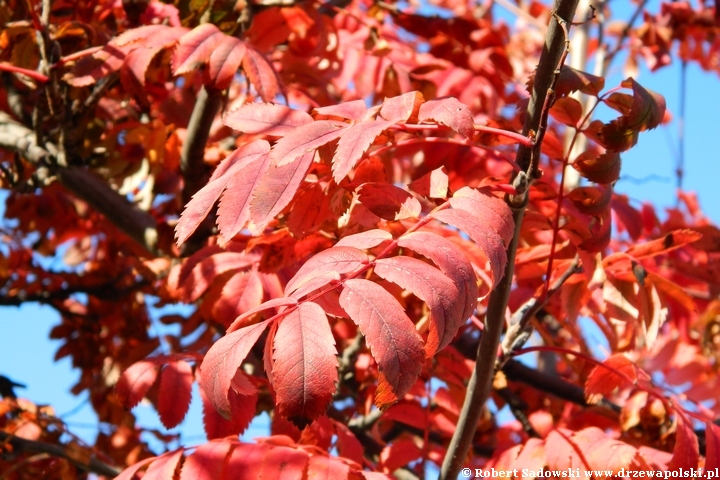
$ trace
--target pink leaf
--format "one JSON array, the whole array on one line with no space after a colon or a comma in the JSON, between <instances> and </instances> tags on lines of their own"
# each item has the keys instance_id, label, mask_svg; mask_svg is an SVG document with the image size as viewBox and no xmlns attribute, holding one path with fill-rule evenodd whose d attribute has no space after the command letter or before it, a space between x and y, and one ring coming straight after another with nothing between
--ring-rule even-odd
<instances>
[{"instance_id":1,"label":"pink leaf","mask_svg":"<svg viewBox=\"0 0 720 480\"><path fill-rule=\"evenodd\" d=\"M367 254L355 248L349 247L336 247L322 251L309 259L288 282L285 289L286 295L291 293L305 283L314 278L322 276L331 271L341 274L350 273L367 264L368 260Z\"/></svg>"},{"instance_id":2,"label":"pink leaf","mask_svg":"<svg viewBox=\"0 0 720 480\"><path fill-rule=\"evenodd\" d=\"M250 225L250 231L258 236L274 218L279 213L291 202L300 185L303 181L313 161L314 152L308 152L294 162L283 166L271 166L265 171L253 193L253 197L250 203L250 218L254 225Z\"/></svg>"},{"instance_id":3,"label":"pink leaf","mask_svg":"<svg viewBox=\"0 0 720 480\"><path fill-rule=\"evenodd\" d=\"M382 218L388 220L402 220L408 218L418 218L421 212L422 207L418 200L413 197L410 193L394 185L383 182L369 182L360 186L357 191L359 201L373 213Z\"/></svg>"},{"instance_id":4,"label":"pink leaf","mask_svg":"<svg viewBox=\"0 0 720 480\"><path fill-rule=\"evenodd\" d=\"M334 156L332 168L334 181L339 184L347 175L380 133L391 126L394 122L384 121L366 121L351 126L343 131Z\"/></svg>"},{"instance_id":5,"label":"pink leaf","mask_svg":"<svg viewBox=\"0 0 720 480\"><path fill-rule=\"evenodd\" d=\"M192 370L191 366L184 360L170 361L163 369L160 375L160 381L157 408L161 421L165 427L169 429L174 427L180 423L186 415L190 405L193 379Z\"/></svg>"},{"instance_id":6,"label":"pink leaf","mask_svg":"<svg viewBox=\"0 0 720 480\"><path fill-rule=\"evenodd\" d=\"M277 136L283 136L289 134L296 128L312 122L312 117L305 112L287 107L282 105L250 103L228 113L223 118L223 123L229 127L244 133Z\"/></svg>"},{"instance_id":7,"label":"pink leaf","mask_svg":"<svg viewBox=\"0 0 720 480\"><path fill-rule=\"evenodd\" d=\"M219 90L223 90L229 87L243 60L247 49L246 44L241 40L231 36L225 35L220 43L211 54L209 59L207 68L205 72L205 84Z\"/></svg>"},{"instance_id":8,"label":"pink leaf","mask_svg":"<svg viewBox=\"0 0 720 480\"><path fill-rule=\"evenodd\" d=\"M373 229L367 231L346 236L339 240L335 245L335 247L352 247L360 249L369 249L377 246L386 241L392 241L393 239L392 235L388 231L377 229Z\"/></svg>"},{"instance_id":9,"label":"pink leaf","mask_svg":"<svg viewBox=\"0 0 720 480\"><path fill-rule=\"evenodd\" d=\"M468 107L452 97L441 99L431 100L421 105L418 116L420 123L432 119L449 127L468 138L472 138L474 134L474 122L473 117Z\"/></svg>"},{"instance_id":10,"label":"pink leaf","mask_svg":"<svg viewBox=\"0 0 720 480\"><path fill-rule=\"evenodd\" d=\"M297 305L297 299L289 297L283 297L272 299L248 311L241 315L228 327L227 332L228 333L243 327L242 322L258 312L271 309Z\"/></svg>"},{"instance_id":11,"label":"pink leaf","mask_svg":"<svg viewBox=\"0 0 720 480\"><path fill-rule=\"evenodd\" d=\"M207 216L226 188L229 182L235 178L235 173L239 171L239 178L245 178L250 170L266 159L271 147L265 140L257 140L236 150L220 164L207 184L193 196L186 206L176 228L177 246L183 244L195 231L200 224Z\"/></svg>"},{"instance_id":12,"label":"pink leaf","mask_svg":"<svg viewBox=\"0 0 720 480\"><path fill-rule=\"evenodd\" d=\"M424 100L422 94L417 91L413 91L393 98L386 98L380 111L380 116L389 121L394 123L407 122L419 106Z\"/></svg>"},{"instance_id":13,"label":"pink leaf","mask_svg":"<svg viewBox=\"0 0 720 480\"><path fill-rule=\"evenodd\" d=\"M367 112L367 108L364 100L354 100L324 107L315 108L315 110L319 115L334 116L348 119L350 120L359 121L363 119Z\"/></svg>"},{"instance_id":14,"label":"pink leaf","mask_svg":"<svg viewBox=\"0 0 720 480\"><path fill-rule=\"evenodd\" d=\"M253 194L259 187L270 166L269 154L264 154L250 159L232 172L232 176L220 200L218 208L218 218L217 222L223 241L229 241L244 228L251 216L251 208Z\"/></svg>"},{"instance_id":15,"label":"pink leaf","mask_svg":"<svg viewBox=\"0 0 720 480\"><path fill-rule=\"evenodd\" d=\"M488 228L487 224L479 218L464 210L456 209L450 210L442 210L432 213L431 216L443 222L453 226L465 232L476 243L487 258L490 264L491 272L491 278L493 285L502 278L507 258L505 249L502 238L494 231Z\"/></svg>"},{"instance_id":16,"label":"pink leaf","mask_svg":"<svg viewBox=\"0 0 720 480\"><path fill-rule=\"evenodd\" d=\"M450 201L452 207L456 209L463 209L480 218L489 227L500 235L506 247L508 245L514 234L515 229L511 210L503 200L497 197L469 187L463 187L454 193L453 197Z\"/></svg>"},{"instance_id":17,"label":"pink leaf","mask_svg":"<svg viewBox=\"0 0 720 480\"><path fill-rule=\"evenodd\" d=\"M180 287L184 297L183 300L189 302L193 302L200 298L215 278L219 275L227 271L248 268L257 262L258 258L257 254L251 254L243 252L220 252L204 259L192 268L191 272Z\"/></svg>"},{"instance_id":18,"label":"pink leaf","mask_svg":"<svg viewBox=\"0 0 720 480\"><path fill-rule=\"evenodd\" d=\"M448 277L444 275L436 268L418 259L401 256L376 260L374 271L380 277L392 282L409 291L428 304L431 314L428 338L425 347L426 357L430 357L450 343L460 327L466 319L462 317L464 305L458 300L460 295L458 289Z\"/></svg>"},{"instance_id":19,"label":"pink leaf","mask_svg":"<svg viewBox=\"0 0 720 480\"><path fill-rule=\"evenodd\" d=\"M189 30L179 26L178 28L164 28L154 32L145 39L142 43L143 46L132 51L126 56L124 63L125 68L122 73L125 75L125 71L133 75L143 88L145 85L146 71L154 58L160 51L173 45L182 36Z\"/></svg>"},{"instance_id":20,"label":"pink leaf","mask_svg":"<svg viewBox=\"0 0 720 480\"><path fill-rule=\"evenodd\" d=\"M172 478L183 455L183 449L166 453L156 458L147 470L143 478L145 480L166 480Z\"/></svg>"},{"instance_id":21,"label":"pink leaf","mask_svg":"<svg viewBox=\"0 0 720 480\"><path fill-rule=\"evenodd\" d=\"M269 61L259 52L249 45L247 45L247 50L242 64L245 74L250 82L255 88L264 102L272 102L281 92L278 76Z\"/></svg>"},{"instance_id":22,"label":"pink leaf","mask_svg":"<svg viewBox=\"0 0 720 480\"><path fill-rule=\"evenodd\" d=\"M201 366L201 376L200 385L205 391L208 398L218 412L226 418L231 418L231 407L228 398L228 393L232 381L250 350L268 325L269 320L231 332L213 344L205 356Z\"/></svg>"},{"instance_id":23,"label":"pink leaf","mask_svg":"<svg viewBox=\"0 0 720 480\"><path fill-rule=\"evenodd\" d=\"M275 338L275 348L273 356L273 386L277 395L277 403L280 413L299 426L304 426L324 413L335 391L335 384L338 378L335 342L327 317L320 305L306 301L280 321Z\"/></svg>"},{"instance_id":24,"label":"pink leaf","mask_svg":"<svg viewBox=\"0 0 720 480\"><path fill-rule=\"evenodd\" d=\"M346 124L338 122L326 120L321 120L302 125L294 129L277 142L273 148L270 156L272 165L280 167L292 163L299 157L306 154L339 137L343 132Z\"/></svg>"},{"instance_id":25,"label":"pink leaf","mask_svg":"<svg viewBox=\"0 0 720 480\"><path fill-rule=\"evenodd\" d=\"M191 31L180 38L172 58L173 72L176 75L182 75L198 68L207 63L211 55L222 42L226 35L220 31L217 27L210 23L206 23L196 27Z\"/></svg>"},{"instance_id":26,"label":"pink leaf","mask_svg":"<svg viewBox=\"0 0 720 480\"><path fill-rule=\"evenodd\" d=\"M466 320L474 313L479 295L476 277L471 263L468 258L456 244L439 235L427 232L412 232L401 237L398 241L398 245L404 248L409 248L433 261L447 277L451 279L460 293L459 303L462 307L462 319Z\"/></svg>"},{"instance_id":27,"label":"pink leaf","mask_svg":"<svg viewBox=\"0 0 720 480\"><path fill-rule=\"evenodd\" d=\"M116 387L116 392L126 409L133 409L144 397L156 379L158 374L160 365L156 359L154 360L144 360L137 362L129 367L121 376Z\"/></svg>"},{"instance_id":28,"label":"pink leaf","mask_svg":"<svg viewBox=\"0 0 720 480\"><path fill-rule=\"evenodd\" d=\"M180 480L217 480L221 476L226 459L232 450L233 443L224 439L222 440L215 440L198 446L195 450L185 461L181 470L180 476Z\"/></svg>"},{"instance_id":29,"label":"pink leaf","mask_svg":"<svg viewBox=\"0 0 720 480\"><path fill-rule=\"evenodd\" d=\"M384 409L404 396L411 389L422 369L424 358L422 339L412 323L395 297L374 282L361 279L350 279L345 282L340 298L340 303L362 332L379 368L379 381L375 401L379 408Z\"/></svg>"}]
</instances>

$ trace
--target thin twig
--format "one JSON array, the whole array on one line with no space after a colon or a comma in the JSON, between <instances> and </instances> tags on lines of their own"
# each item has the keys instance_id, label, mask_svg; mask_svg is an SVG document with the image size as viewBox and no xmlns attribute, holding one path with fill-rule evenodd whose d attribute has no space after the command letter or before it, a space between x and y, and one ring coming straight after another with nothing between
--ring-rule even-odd
<instances>
[{"instance_id":1,"label":"thin twig","mask_svg":"<svg viewBox=\"0 0 720 480\"><path fill-rule=\"evenodd\" d=\"M614 58L623 48L623 44L625 40L629 35L632 29L634 23L645 8L649 0L644 0L638 4L635 10L621 33L615 46L605 57L603 64L603 72L606 72L610 64Z\"/></svg>"},{"instance_id":2,"label":"thin twig","mask_svg":"<svg viewBox=\"0 0 720 480\"><path fill-rule=\"evenodd\" d=\"M680 204L680 194L683 184L685 156L685 131L687 79L687 61L683 60L681 64L680 93L680 100L678 124L678 148L676 164L676 179L677 183L676 206Z\"/></svg>"},{"instance_id":3,"label":"thin twig","mask_svg":"<svg viewBox=\"0 0 720 480\"><path fill-rule=\"evenodd\" d=\"M530 99L523 131L524 135L537 134L536 146L530 147L519 145L516 162L523 171L516 175L513 185L521 192L520 186L525 186L525 192L515 196L505 198L513 209L513 219L515 223L515 231L507 251L507 263L504 275L490 296L484 329L481 337L474 369L468 384L466 396L460 415L457 429L454 434L442 465L440 479L445 480L456 479L470 449L480 416L491 390L495 363L513 278L515 257L526 204L528 200L527 191L528 185L537 175L537 158L542 142L543 120L547 122L548 97L557 78L560 63L566 55L566 36L561 22L568 24L572 21L579 0L558 0L555 5L552 19L546 33L545 45L540 58Z\"/></svg>"}]
</instances>

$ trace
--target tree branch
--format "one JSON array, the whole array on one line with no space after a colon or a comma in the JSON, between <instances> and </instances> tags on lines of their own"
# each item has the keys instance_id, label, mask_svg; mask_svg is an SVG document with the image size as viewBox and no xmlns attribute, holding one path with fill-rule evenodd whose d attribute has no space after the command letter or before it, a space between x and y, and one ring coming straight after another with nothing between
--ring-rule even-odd
<instances>
[{"instance_id":1,"label":"tree branch","mask_svg":"<svg viewBox=\"0 0 720 480\"><path fill-rule=\"evenodd\" d=\"M85 168L67 168L59 167L54 169L59 181L72 193L103 215L112 223L136 242L145 250L154 256L157 252L158 235L156 221L152 216L136 207L101 179ZM37 166L56 163L53 160L59 151L54 144L38 145L33 131L15 122L5 112L0 112L0 147L15 151L30 162Z\"/></svg>"},{"instance_id":2,"label":"tree branch","mask_svg":"<svg viewBox=\"0 0 720 480\"><path fill-rule=\"evenodd\" d=\"M207 88L203 86L199 91L188 126L186 139L183 145L180 166L184 181L182 196L183 205L187 203L191 198L207 181L208 170L204 162L205 149L211 126L222 105L223 95L221 91Z\"/></svg>"},{"instance_id":3,"label":"tree branch","mask_svg":"<svg viewBox=\"0 0 720 480\"><path fill-rule=\"evenodd\" d=\"M92 457L87 464L76 459L67 452L64 446L29 440L17 437L4 432L0 431L0 442L8 443L18 450L29 452L50 454L49 455L67 460L82 469L96 474L108 477L116 477L122 470Z\"/></svg>"},{"instance_id":4,"label":"tree branch","mask_svg":"<svg viewBox=\"0 0 720 480\"><path fill-rule=\"evenodd\" d=\"M527 191L528 185L538 174L538 160L542 139L542 132L546 126L550 97L560 64L566 53L565 42L567 41L564 27L558 23L558 18L570 25L579 0L556 0L554 13L546 34L545 44L537 68L523 132L536 138L536 144L532 148L519 144L516 162L523 171L514 178L514 185L520 194L505 198L513 209L513 218L515 222L515 231L507 251L507 263L504 275L491 294L474 370L469 381L466 395L457 426L441 468L440 480L455 480L466 458L474 436L482 410L491 392L496 360L512 283L515 258L525 207L528 200Z\"/></svg>"}]
</instances>

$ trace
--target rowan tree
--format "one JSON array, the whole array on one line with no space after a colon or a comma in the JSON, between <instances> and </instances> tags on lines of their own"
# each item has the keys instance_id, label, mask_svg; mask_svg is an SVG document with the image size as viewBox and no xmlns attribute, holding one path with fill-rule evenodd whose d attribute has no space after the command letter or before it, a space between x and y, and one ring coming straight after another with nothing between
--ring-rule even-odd
<instances>
[{"instance_id":1,"label":"rowan tree","mask_svg":"<svg viewBox=\"0 0 720 480\"><path fill-rule=\"evenodd\" d=\"M93 446L80 442L50 408L16 397L14 379L0 378L0 467L6 479L136 478L164 480L259 478L419 478L438 470L442 479L457 478L461 468L530 469L529 479L543 471L592 470L670 470L720 467L718 348L720 341L720 232L703 214L693 193L678 191L679 206L664 213L614 192L623 153L670 117L662 95L643 86L634 75L640 65L656 71L676 59L718 72L720 12L704 3L667 2L653 12L637 1L631 18L616 18L611 3L539 2L428 0L423 2L250 0L216 1L2 0L0 4L0 165L7 194L0 252L0 305L41 302L61 314L50 336L62 342L56 358L70 357L81 376L71 392L86 392L104 428ZM165 449L149 448L132 410L142 400L152 403L166 428L180 424L187 413L193 382L199 383L207 441L177 446L172 435L155 434ZM159 335L151 327L150 310L177 304L188 305L188 315L166 314L159 320L178 333ZM238 437L264 411L271 416L271 436L246 443ZM594 324L608 351L602 356L584 333L580 320ZM620 84L605 84L611 65L630 73ZM616 112L611 121L596 120L597 106ZM68 268L52 269L42 259L57 259ZM513 417L497 414L507 406Z\"/></svg>"}]
</instances>

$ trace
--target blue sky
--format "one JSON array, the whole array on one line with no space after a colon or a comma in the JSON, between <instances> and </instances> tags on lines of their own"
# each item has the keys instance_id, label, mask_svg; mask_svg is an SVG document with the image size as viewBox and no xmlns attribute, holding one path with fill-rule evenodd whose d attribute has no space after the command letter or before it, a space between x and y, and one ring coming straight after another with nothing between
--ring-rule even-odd
<instances>
[{"instance_id":1,"label":"blue sky","mask_svg":"<svg viewBox=\"0 0 720 480\"><path fill-rule=\"evenodd\" d=\"M19 389L18 393L36 403L53 405L73 432L91 443L97 431L96 417L85 400L86 393L77 398L68 392L79 376L67 358L54 363L53 357L60 343L46 339L50 330L60 319L52 308L31 304L20 308L0 308L0 374L27 385L27 389ZM662 215L662 208L674 206L676 197L674 172L678 145L677 132L680 91L680 65L676 63L656 73L642 72L637 80L644 86L664 95L674 119L672 123L641 135L638 146L623 155L622 177L615 187L617 191L628 195L636 206L645 201L652 202ZM686 189L697 192L703 210L716 224L720 222L720 187L716 184L719 175L720 127L717 117L720 110L720 83L717 74L705 72L691 63L688 67L687 82L685 132L686 139L684 184ZM199 401L195 393L186 422L180 426L184 442L191 444L200 442L204 439ZM151 407L142 405L135 410L143 426L162 429L156 414ZM267 418L257 422L247 434L246 438L267 435ZM608 88L617 85L623 78L616 63L606 83ZM656 2L651 2L651 10L655 10ZM633 179L648 179L639 183Z\"/></svg>"}]
</instances>

